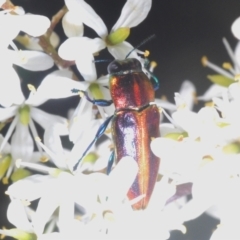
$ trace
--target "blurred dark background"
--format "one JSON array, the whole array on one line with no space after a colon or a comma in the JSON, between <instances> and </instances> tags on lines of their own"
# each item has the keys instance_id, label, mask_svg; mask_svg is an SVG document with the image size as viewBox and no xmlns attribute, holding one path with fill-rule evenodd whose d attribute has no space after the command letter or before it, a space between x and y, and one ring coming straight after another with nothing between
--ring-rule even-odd
<instances>
[{"instance_id":1,"label":"blurred dark background","mask_svg":"<svg viewBox=\"0 0 240 240\"><path fill-rule=\"evenodd\" d=\"M210 60L220 66L224 61L230 61L222 42L222 38L226 37L233 49L238 41L233 36L230 29L232 23L240 14L240 1L234 0L213 0L209 1L205 0L153 0L152 8L146 20L136 27L132 29L128 41L134 46L138 45L141 41L153 34L156 34L156 38L142 47L142 50L146 49L150 50L150 60L154 60L159 64L154 73L160 80L160 88L157 93L159 97L165 94L172 102L174 92L178 91L183 80L191 80L196 86L198 91L198 95L203 93L210 84L205 76L213 71L202 67L200 60L203 55L207 55ZM208 240L218 221L204 214L199 218L186 224L188 228L188 232L184 235L177 231L173 231L171 240ZM119 16L125 0L86 0L95 10L101 17L110 31ZM26 12L45 15L51 18L64 4L64 0L14 0L15 5L23 6ZM72 100L63 100L61 102L61 109L53 107L55 103L51 101L43 106L46 110L66 116L67 109L72 105ZM45 73L27 73L23 71L21 74L26 84L34 79L37 86L40 83ZM0 202L1 219L0 226L7 225L5 217L7 198L1 195ZM63 34L61 23L56 29L62 40L66 39ZM86 36L96 37L96 34L90 29L86 28ZM99 70L100 74L106 73L106 66L101 66ZM106 50L103 56L110 57Z\"/></svg>"}]
</instances>

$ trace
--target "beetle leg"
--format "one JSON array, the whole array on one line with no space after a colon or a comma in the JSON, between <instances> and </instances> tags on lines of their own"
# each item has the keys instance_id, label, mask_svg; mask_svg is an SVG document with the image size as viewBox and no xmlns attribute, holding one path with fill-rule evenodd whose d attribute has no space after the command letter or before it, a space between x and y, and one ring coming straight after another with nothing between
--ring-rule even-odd
<instances>
[{"instance_id":1,"label":"beetle leg","mask_svg":"<svg viewBox=\"0 0 240 240\"><path fill-rule=\"evenodd\" d=\"M115 155L114 151L112 151L108 161L107 171L107 175L109 175L110 172L113 164Z\"/></svg>"},{"instance_id":2,"label":"beetle leg","mask_svg":"<svg viewBox=\"0 0 240 240\"><path fill-rule=\"evenodd\" d=\"M104 107L110 106L113 102L112 100L98 99L91 99L88 94L87 92L80 90L76 89L72 89L72 92L75 93L79 92L81 94L85 96L87 100L95 105L99 106Z\"/></svg>"},{"instance_id":3,"label":"beetle leg","mask_svg":"<svg viewBox=\"0 0 240 240\"><path fill-rule=\"evenodd\" d=\"M104 133L109 123L112 119L114 115L110 116L110 117L106 119L106 121L102 123L97 132L94 138L87 148L84 152L81 157L74 166L73 169L73 171L76 171L78 167L79 164L84 157L87 153L89 150L93 145Z\"/></svg>"}]
</instances>

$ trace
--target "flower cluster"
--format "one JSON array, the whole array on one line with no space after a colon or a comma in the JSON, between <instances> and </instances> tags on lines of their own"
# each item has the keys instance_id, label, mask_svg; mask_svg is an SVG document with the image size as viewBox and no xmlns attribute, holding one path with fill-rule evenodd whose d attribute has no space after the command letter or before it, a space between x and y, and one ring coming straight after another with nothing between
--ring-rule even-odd
<instances>
[{"instance_id":1,"label":"flower cluster","mask_svg":"<svg viewBox=\"0 0 240 240\"><path fill-rule=\"evenodd\" d=\"M225 39L224 43L234 63L234 68L229 64L223 65L228 71L219 68L204 57L203 63L217 71L219 75L209 76L215 84L202 96L196 97L196 89L190 81L184 81L179 92L175 94L175 104L159 99L154 100L161 113L160 138L151 139L151 151L161 159L158 177L147 209L135 211L132 206L146 197L141 195L129 200L127 194L139 172L144 171L131 156L124 156L117 164L113 163L112 171L107 174L111 152L112 136L105 130L106 137L95 146L95 142L99 139L102 131L106 129L105 124L116 111L113 105L100 103L112 103L108 85L109 75L98 77L94 57L106 48L114 59L122 60L128 57L138 59L144 72L155 81L152 70L146 67L146 53L134 48L127 40L131 28L136 26L146 18L151 8L152 0L127 0L116 23L109 33L103 21L90 5L83 0L65 0L65 5L50 21L47 17L26 13L23 8L1 0L0 25L3 34L0 40L1 66L0 113L1 129L5 133L0 135L0 177L3 183L9 185L6 193L11 199L7 211L7 218L15 227L11 229L1 229L0 234L19 239L78 239L81 235L82 239L169 239L171 229L186 232L184 222L195 218L205 211L221 220L221 224L213 234L211 240L219 239L219 236L239 238L240 234L235 220L240 212L238 201L239 171L240 136L238 117L235 110L240 105L239 60L239 45L234 53ZM81 96L78 106L65 117L42 111L41 105L52 99L60 99ZM15 65L28 71L49 71L37 88L33 84L26 84L17 71ZM61 21L67 40L62 42L53 29ZM196 100L213 101L196 113L192 111ZM90 38L84 35L84 25L93 29L98 37ZM65 149L61 136L67 136L72 143L72 148ZM239 35L236 30L240 20L236 20L232 27L235 37ZM29 93L26 98L23 92L24 84L28 87ZM186 196L192 193L192 198L189 202ZM37 206L33 208L33 201L37 202ZM84 81L77 79L81 75ZM74 64L78 72L73 70Z\"/></svg>"}]
</instances>

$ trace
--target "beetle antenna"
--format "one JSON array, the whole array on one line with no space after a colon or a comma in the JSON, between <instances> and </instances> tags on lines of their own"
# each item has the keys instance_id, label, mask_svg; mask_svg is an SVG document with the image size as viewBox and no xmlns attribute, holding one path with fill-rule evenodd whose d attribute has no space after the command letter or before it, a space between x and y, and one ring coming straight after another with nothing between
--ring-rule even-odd
<instances>
[{"instance_id":1,"label":"beetle antenna","mask_svg":"<svg viewBox=\"0 0 240 240\"><path fill-rule=\"evenodd\" d=\"M130 51L125 58L125 59L128 58L128 57L132 52L140 47L149 41L150 41L157 36L154 34L150 36L144 40Z\"/></svg>"},{"instance_id":2,"label":"beetle antenna","mask_svg":"<svg viewBox=\"0 0 240 240\"><path fill-rule=\"evenodd\" d=\"M107 59L102 59L98 60L93 60L94 63L98 63L101 62L99 63L104 62L108 62L108 63L112 61L113 60Z\"/></svg>"}]
</instances>

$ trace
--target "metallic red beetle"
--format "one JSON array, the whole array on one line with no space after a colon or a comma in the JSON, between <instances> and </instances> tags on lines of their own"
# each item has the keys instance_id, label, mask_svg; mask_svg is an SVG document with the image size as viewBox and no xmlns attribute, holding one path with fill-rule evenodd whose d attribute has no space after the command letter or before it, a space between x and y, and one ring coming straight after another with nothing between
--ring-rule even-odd
<instances>
[{"instance_id":1,"label":"metallic red beetle","mask_svg":"<svg viewBox=\"0 0 240 240\"><path fill-rule=\"evenodd\" d=\"M109 85L112 100L91 100L85 92L85 94L88 100L97 105L104 106L108 106L114 103L116 109L114 115L108 118L100 127L95 137L80 159L74 167L75 171L78 165L81 160L87 153L90 148L103 133L106 129L108 124L112 121L112 135L115 149L109 160L108 172L110 171L114 159L118 162L125 156L130 156L137 162L139 169L137 176L128 193L128 196L130 200L139 196L145 193L145 197L132 206L137 210L146 208L155 185L158 174L160 159L153 154L150 147L151 139L160 136L159 126L160 122L160 114L158 108L154 102L155 92L159 85L157 79L152 75L150 80L142 70L141 64L135 57L123 60L115 60L108 65L108 73L110 74Z\"/></svg>"}]
</instances>

